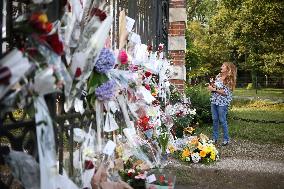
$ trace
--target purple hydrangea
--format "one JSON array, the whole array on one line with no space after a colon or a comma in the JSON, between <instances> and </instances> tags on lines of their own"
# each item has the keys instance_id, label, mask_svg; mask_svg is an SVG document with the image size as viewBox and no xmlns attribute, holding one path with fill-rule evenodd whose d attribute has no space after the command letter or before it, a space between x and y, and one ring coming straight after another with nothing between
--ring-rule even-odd
<instances>
[{"instance_id":1,"label":"purple hydrangea","mask_svg":"<svg viewBox=\"0 0 284 189\"><path fill-rule=\"evenodd\" d=\"M110 69L112 69L115 63L115 58L112 52L107 48L103 48L100 53L98 58L95 64L95 68L97 72L103 73L107 73Z\"/></svg>"},{"instance_id":2,"label":"purple hydrangea","mask_svg":"<svg viewBox=\"0 0 284 189\"><path fill-rule=\"evenodd\" d=\"M115 90L116 84L114 80L110 80L106 82L101 85L95 89L95 94L98 100L104 101L105 100L111 100L115 95Z\"/></svg>"}]
</instances>

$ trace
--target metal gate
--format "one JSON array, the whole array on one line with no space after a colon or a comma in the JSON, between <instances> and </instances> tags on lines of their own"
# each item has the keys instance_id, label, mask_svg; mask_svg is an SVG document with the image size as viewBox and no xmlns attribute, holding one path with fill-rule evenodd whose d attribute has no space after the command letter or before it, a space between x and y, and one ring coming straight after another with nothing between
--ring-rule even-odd
<instances>
[{"instance_id":1,"label":"metal gate","mask_svg":"<svg viewBox=\"0 0 284 189\"><path fill-rule=\"evenodd\" d=\"M135 20L134 31L140 35L142 43L147 44L153 45L154 50L161 43L165 45L165 49L167 49L168 43L168 36L169 0L109 0L106 2L110 5L112 13L114 17L114 21L112 29L113 33L112 34L112 43L115 47L115 41L118 41L119 32L118 27L119 29L119 11L126 10L126 15Z\"/></svg>"},{"instance_id":2,"label":"metal gate","mask_svg":"<svg viewBox=\"0 0 284 189\"><path fill-rule=\"evenodd\" d=\"M124 9L127 15L135 20L134 31L141 36L142 43L153 45L154 50L162 42L165 46L164 50L167 50L169 7L169 0L107 0L106 2L111 8L114 19L112 30L112 41L113 47L117 46L116 41L118 41L119 31L119 12ZM60 94L53 94L45 96L45 98L51 115L54 121L54 128L56 137L57 151L59 159L59 172L62 173L63 169L63 149L68 149L70 157L69 162L69 172L71 176L73 173L73 151L74 147L73 134L73 128L78 127L83 127L88 121L85 120L95 119L95 112L85 112L82 116L78 113L58 114L56 112L56 103ZM6 113L5 115L1 114L1 107L0 109L0 139L1 145L5 143L11 146L14 150L25 151L37 158L37 150L34 118L26 116L25 108L21 113L21 116L16 118L12 112ZM17 39L13 34L13 20L24 12L29 11L28 0L1 0L0 5L1 14L0 15L0 24L1 28L0 33L0 59L7 50L17 46L18 41L24 39ZM55 1L49 5L48 13L52 16L50 20L55 20L61 16L60 12L62 5L62 1L53 0ZM67 137L68 144L63 144L63 138Z\"/></svg>"}]
</instances>

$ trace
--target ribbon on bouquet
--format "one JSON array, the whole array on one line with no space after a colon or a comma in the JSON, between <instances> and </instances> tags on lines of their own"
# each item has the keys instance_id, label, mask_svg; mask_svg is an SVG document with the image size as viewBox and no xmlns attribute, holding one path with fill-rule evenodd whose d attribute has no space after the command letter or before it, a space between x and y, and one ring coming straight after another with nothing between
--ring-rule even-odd
<instances>
[{"instance_id":1,"label":"ribbon on bouquet","mask_svg":"<svg viewBox=\"0 0 284 189\"><path fill-rule=\"evenodd\" d=\"M101 152L102 148L102 134L103 118L103 103L100 101L96 99L95 102L96 117L97 133L97 148L98 152Z\"/></svg>"},{"instance_id":2,"label":"ribbon on bouquet","mask_svg":"<svg viewBox=\"0 0 284 189\"><path fill-rule=\"evenodd\" d=\"M52 122L47 106L43 97L39 96L34 100L34 104L36 111L35 117L36 125L37 138L38 150L40 166L40 189L55 189L62 188L75 189L79 188L65 175L59 175L57 168L56 154L55 145L54 131Z\"/></svg>"}]
</instances>

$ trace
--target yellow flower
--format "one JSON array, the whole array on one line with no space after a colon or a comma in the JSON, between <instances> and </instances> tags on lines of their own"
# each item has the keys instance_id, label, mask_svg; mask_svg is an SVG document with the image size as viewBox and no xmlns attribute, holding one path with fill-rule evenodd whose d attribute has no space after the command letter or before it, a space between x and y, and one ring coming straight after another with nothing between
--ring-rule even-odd
<instances>
[{"instance_id":1,"label":"yellow flower","mask_svg":"<svg viewBox=\"0 0 284 189\"><path fill-rule=\"evenodd\" d=\"M116 151L118 156L121 157L122 157L123 153L123 147L120 145L116 147Z\"/></svg>"},{"instance_id":2,"label":"yellow flower","mask_svg":"<svg viewBox=\"0 0 284 189\"><path fill-rule=\"evenodd\" d=\"M216 159L216 155L214 151L212 151L210 155L210 157L214 162Z\"/></svg>"},{"instance_id":3,"label":"yellow flower","mask_svg":"<svg viewBox=\"0 0 284 189\"><path fill-rule=\"evenodd\" d=\"M176 150L174 146L172 145L171 145L167 148L169 148L170 153L174 153Z\"/></svg>"},{"instance_id":4,"label":"yellow flower","mask_svg":"<svg viewBox=\"0 0 284 189\"><path fill-rule=\"evenodd\" d=\"M184 132L187 133L192 134L192 133L195 129L192 127L186 127L185 129L184 127Z\"/></svg>"},{"instance_id":5,"label":"yellow flower","mask_svg":"<svg viewBox=\"0 0 284 189\"><path fill-rule=\"evenodd\" d=\"M188 148L185 148L182 153L182 159L184 159L190 155L190 152Z\"/></svg>"},{"instance_id":6,"label":"yellow flower","mask_svg":"<svg viewBox=\"0 0 284 189\"><path fill-rule=\"evenodd\" d=\"M199 153L201 157L205 157L206 155L206 151L202 150L203 151L199 151L201 152Z\"/></svg>"},{"instance_id":7,"label":"yellow flower","mask_svg":"<svg viewBox=\"0 0 284 189\"><path fill-rule=\"evenodd\" d=\"M208 154L209 153L213 151L211 147L210 146L206 146L205 150Z\"/></svg>"},{"instance_id":8,"label":"yellow flower","mask_svg":"<svg viewBox=\"0 0 284 189\"><path fill-rule=\"evenodd\" d=\"M46 14L42 14L38 17L38 21L42 23L47 23L48 21L47 15Z\"/></svg>"},{"instance_id":9,"label":"yellow flower","mask_svg":"<svg viewBox=\"0 0 284 189\"><path fill-rule=\"evenodd\" d=\"M197 148L202 151L202 150L206 150L206 146L204 146L200 143L198 143L198 147Z\"/></svg>"}]
</instances>

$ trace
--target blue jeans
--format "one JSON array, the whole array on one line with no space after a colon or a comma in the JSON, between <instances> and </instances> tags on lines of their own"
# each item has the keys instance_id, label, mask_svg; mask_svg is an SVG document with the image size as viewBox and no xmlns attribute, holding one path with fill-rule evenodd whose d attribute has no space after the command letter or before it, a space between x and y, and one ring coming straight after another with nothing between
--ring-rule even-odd
<instances>
[{"instance_id":1,"label":"blue jeans","mask_svg":"<svg viewBox=\"0 0 284 189\"><path fill-rule=\"evenodd\" d=\"M223 135L224 133L223 141L228 143L229 139L228 127L227 120L228 106L220 106L213 104L211 104L211 110L213 122L213 140L218 140L219 130L219 122L220 122L223 128Z\"/></svg>"}]
</instances>

